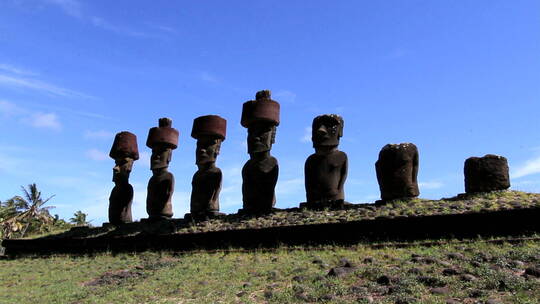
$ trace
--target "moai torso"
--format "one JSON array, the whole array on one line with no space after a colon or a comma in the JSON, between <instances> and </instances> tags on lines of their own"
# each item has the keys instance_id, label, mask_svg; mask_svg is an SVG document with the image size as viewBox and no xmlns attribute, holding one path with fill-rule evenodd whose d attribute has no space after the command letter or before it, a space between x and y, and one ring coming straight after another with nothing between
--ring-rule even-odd
<instances>
[{"instance_id":1,"label":"moai torso","mask_svg":"<svg viewBox=\"0 0 540 304\"><path fill-rule=\"evenodd\" d=\"M464 165L465 185L465 189L466 193L488 192L492 191L507 190L510 186L509 169L506 157L490 154L483 157L471 157L466 160Z\"/></svg>"},{"instance_id":2,"label":"moai torso","mask_svg":"<svg viewBox=\"0 0 540 304\"><path fill-rule=\"evenodd\" d=\"M174 178L173 174L167 171L163 171L152 176L149 181L147 189L147 212L150 218L171 218L173 214L172 207L172 195L174 191Z\"/></svg>"},{"instance_id":3,"label":"moai torso","mask_svg":"<svg viewBox=\"0 0 540 304\"><path fill-rule=\"evenodd\" d=\"M308 203L329 202L340 200L344 200L344 183L347 175L348 163L347 156L343 151L335 150L327 154L312 154L307 160L305 164L305 178L306 194Z\"/></svg>"},{"instance_id":4,"label":"moai torso","mask_svg":"<svg viewBox=\"0 0 540 304\"><path fill-rule=\"evenodd\" d=\"M276 201L275 196L275 187L278 179L279 169L277 159L269 155L262 159L251 159L247 161L242 170L242 174L243 182L242 186L243 202L243 209L249 212L260 213L271 211L274 206Z\"/></svg>"},{"instance_id":5,"label":"moai torso","mask_svg":"<svg viewBox=\"0 0 540 304\"><path fill-rule=\"evenodd\" d=\"M414 144L407 143L401 144L389 144L383 147L379 154L379 158L376 163L376 172L381 194L381 200L389 200L410 198L417 197L419 194L417 179L419 163L419 156L417 148Z\"/></svg>"},{"instance_id":6,"label":"moai torso","mask_svg":"<svg viewBox=\"0 0 540 304\"><path fill-rule=\"evenodd\" d=\"M194 175L192 181L191 203L190 210L193 215L197 214L219 212L219 196L222 180L222 173L220 169L216 167L208 169L198 170Z\"/></svg>"},{"instance_id":7,"label":"moai torso","mask_svg":"<svg viewBox=\"0 0 540 304\"><path fill-rule=\"evenodd\" d=\"M112 190L109 199L109 208L108 212L109 218L109 222L113 224L127 223L132 222L132 215L131 208L133 197L133 187L129 183L116 185Z\"/></svg>"}]
</instances>

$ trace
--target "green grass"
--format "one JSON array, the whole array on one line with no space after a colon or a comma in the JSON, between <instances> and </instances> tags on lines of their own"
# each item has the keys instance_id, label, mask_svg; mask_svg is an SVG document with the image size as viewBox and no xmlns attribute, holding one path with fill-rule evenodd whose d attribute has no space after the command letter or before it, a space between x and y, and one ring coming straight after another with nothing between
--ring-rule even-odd
<instances>
[{"instance_id":1,"label":"green grass","mask_svg":"<svg viewBox=\"0 0 540 304\"><path fill-rule=\"evenodd\" d=\"M522 275L525 268L540 264L540 241L529 241L516 244L496 244L483 242L465 243L450 243L431 247L414 245L408 248L385 247L378 249L364 244L353 248L325 247L291 250L280 249L268 252L230 252L178 254L173 252L85 256L81 257L57 256L46 258L23 258L11 260L0 260L0 303L251 303L295 303L316 302L339 303L368 303L371 298L376 303L445 303L447 299L457 299L465 303L481 303L489 299L497 299L504 303L537 303L540 298L540 280ZM332 267L339 266L343 257L357 266L354 271L342 277L328 277L327 273ZM447 287L449 293L442 295L433 294L431 289L439 286ZM459 274L444 276L443 269L455 269ZM472 275L474 280L466 281L459 277L465 274ZM382 276L390 278L388 285L383 284ZM450 253L458 253L457 257L450 257Z\"/></svg>"}]
</instances>

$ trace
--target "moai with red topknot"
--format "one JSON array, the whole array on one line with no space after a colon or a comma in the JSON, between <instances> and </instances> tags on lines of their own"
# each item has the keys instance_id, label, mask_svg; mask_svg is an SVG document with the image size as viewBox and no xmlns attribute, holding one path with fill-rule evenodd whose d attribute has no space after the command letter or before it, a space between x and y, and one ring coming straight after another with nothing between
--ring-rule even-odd
<instances>
[{"instance_id":1,"label":"moai with red topknot","mask_svg":"<svg viewBox=\"0 0 540 304\"><path fill-rule=\"evenodd\" d=\"M250 158L243 167L242 171L243 185L242 183L243 205L243 209L239 210L240 213L251 214L262 214L271 212L276 202L275 195L275 187L277 182L279 170L277 159L270 155L270 151L275 140L276 128L279 125L280 107L279 103L271 99L271 92L267 90L256 92L256 100L247 101L243 105L241 121L241 125L248 129L247 144Z\"/></svg>"},{"instance_id":2,"label":"moai with red topknot","mask_svg":"<svg viewBox=\"0 0 540 304\"><path fill-rule=\"evenodd\" d=\"M109 156L115 160L115 165L113 169L113 181L115 185L112 190L109 199L109 207L108 212L109 222L114 225L132 222L132 216L131 207L133 199L133 187L129 183L129 178L133 165L134 161L139 159L139 156L136 135L126 131L116 134L113 144L110 151Z\"/></svg>"},{"instance_id":3,"label":"moai with red topknot","mask_svg":"<svg viewBox=\"0 0 540 304\"><path fill-rule=\"evenodd\" d=\"M196 157L196 163L198 170L194 175L192 181L192 188L190 208L190 214L186 214L185 219L204 220L222 215L219 211L219 195L222 183L222 172L215 164L218 155L219 155L221 144L225 139L226 135L226 120L219 116L215 115L200 116L194 120L192 129L191 136L197 140Z\"/></svg>"},{"instance_id":4,"label":"moai with red topknot","mask_svg":"<svg viewBox=\"0 0 540 304\"><path fill-rule=\"evenodd\" d=\"M168 118L160 118L158 127L151 128L147 138L146 145L152 149L151 162L151 168L153 175L148 182L146 208L150 220L163 219L169 219L173 216L172 205L172 197L174 190L174 175L167 170L172 156L172 150L177 148L178 144L179 133L177 129L172 128L172 120Z\"/></svg>"},{"instance_id":5,"label":"moai with red topknot","mask_svg":"<svg viewBox=\"0 0 540 304\"><path fill-rule=\"evenodd\" d=\"M340 208L345 205L344 196L344 185L348 171L348 159L346 153L338 150L339 141L343 134L344 121L341 116L334 114L326 114L315 117L312 124L312 140L315 153L309 156L305 163L305 185L307 201L300 206L314 209L327 208Z\"/></svg>"},{"instance_id":6,"label":"moai with red topknot","mask_svg":"<svg viewBox=\"0 0 540 304\"><path fill-rule=\"evenodd\" d=\"M400 144L387 144L381 150L377 162L375 163L376 173L381 195L381 202L399 199L411 199L417 197L419 194L417 179L419 164L419 154L416 145L409 143L402 143Z\"/></svg>"}]
</instances>

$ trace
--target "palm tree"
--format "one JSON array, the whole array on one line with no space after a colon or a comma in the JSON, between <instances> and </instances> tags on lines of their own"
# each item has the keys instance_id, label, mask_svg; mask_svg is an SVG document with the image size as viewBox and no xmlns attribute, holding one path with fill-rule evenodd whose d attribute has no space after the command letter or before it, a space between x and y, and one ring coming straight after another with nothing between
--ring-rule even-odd
<instances>
[{"instance_id":1,"label":"palm tree","mask_svg":"<svg viewBox=\"0 0 540 304\"><path fill-rule=\"evenodd\" d=\"M87 215L80 210L74 213L74 217L70 218L70 221L71 223L76 225L77 226L84 226L89 224L90 223L86 221Z\"/></svg>"},{"instance_id":2,"label":"palm tree","mask_svg":"<svg viewBox=\"0 0 540 304\"><path fill-rule=\"evenodd\" d=\"M41 193L37 188L37 184L28 184L28 189L22 186L21 186L24 196L16 196L4 203L7 209L11 212L16 211L8 218L6 218L0 223L2 227L4 237L9 238L15 231L21 231L20 238L24 237L29 227L33 223L38 224L40 228L48 224L53 220L48 210L55 207L51 206L44 207L42 206L55 196L54 195L46 199L41 198Z\"/></svg>"}]
</instances>

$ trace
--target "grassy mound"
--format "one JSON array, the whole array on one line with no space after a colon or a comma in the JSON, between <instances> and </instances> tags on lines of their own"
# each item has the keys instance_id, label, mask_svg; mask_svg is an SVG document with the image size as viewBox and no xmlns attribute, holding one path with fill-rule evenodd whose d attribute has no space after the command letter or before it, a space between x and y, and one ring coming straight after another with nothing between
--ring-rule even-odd
<instances>
[{"instance_id":1,"label":"grassy mound","mask_svg":"<svg viewBox=\"0 0 540 304\"><path fill-rule=\"evenodd\" d=\"M540 241L530 240L510 244L503 239L497 243L474 240L467 242L451 241L432 246L410 244L406 249L391 245L360 245L353 248L327 247L280 249L269 251L219 251L212 253L197 252L182 254L172 252L112 255L106 254L79 257L61 256L33 259L0 260L0 303L242 303L476 303L537 303L540 298Z\"/></svg>"}]
</instances>

